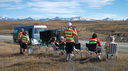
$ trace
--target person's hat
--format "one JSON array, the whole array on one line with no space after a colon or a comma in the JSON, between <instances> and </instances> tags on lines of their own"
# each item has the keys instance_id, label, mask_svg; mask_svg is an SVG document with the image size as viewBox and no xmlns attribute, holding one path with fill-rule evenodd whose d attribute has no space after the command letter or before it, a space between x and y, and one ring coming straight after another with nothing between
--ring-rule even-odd
<instances>
[{"instance_id":1,"label":"person's hat","mask_svg":"<svg viewBox=\"0 0 128 71\"><path fill-rule=\"evenodd\" d=\"M110 36L109 40L110 38L110 41L114 41L113 42L115 41L115 37L114 36Z\"/></svg>"},{"instance_id":2,"label":"person's hat","mask_svg":"<svg viewBox=\"0 0 128 71\"><path fill-rule=\"evenodd\" d=\"M61 35L60 39L64 39L63 35L62 37Z\"/></svg>"},{"instance_id":3,"label":"person's hat","mask_svg":"<svg viewBox=\"0 0 128 71\"><path fill-rule=\"evenodd\" d=\"M25 34L28 34L28 31L25 31Z\"/></svg>"},{"instance_id":4,"label":"person's hat","mask_svg":"<svg viewBox=\"0 0 128 71\"><path fill-rule=\"evenodd\" d=\"M70 22L68 22L67 27L73 26L72 25L72 23Z\"/></svg>"}]
</instances>

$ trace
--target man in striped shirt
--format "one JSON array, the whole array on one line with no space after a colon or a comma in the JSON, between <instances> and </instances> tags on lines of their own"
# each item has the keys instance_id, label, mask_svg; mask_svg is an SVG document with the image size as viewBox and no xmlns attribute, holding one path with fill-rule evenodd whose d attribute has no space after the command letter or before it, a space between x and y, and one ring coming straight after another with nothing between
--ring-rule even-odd
<instances>
[{"instance_id":1,"label":"man in striped shirt","mask_svg":"<svg viewBox=\"0 0 128 71\"><path fill-rule=\"evenodd\" d=\"M75 42L73 38L75 37L73 36L77 36L77 32L75 28L73 29L72 23L70 21L67 25L67 29L66 29L60 34L66 38L66 60L68 61L72 61L71 58L71 54L73 50L73 46Z\"/></svg>"}]
</instances>

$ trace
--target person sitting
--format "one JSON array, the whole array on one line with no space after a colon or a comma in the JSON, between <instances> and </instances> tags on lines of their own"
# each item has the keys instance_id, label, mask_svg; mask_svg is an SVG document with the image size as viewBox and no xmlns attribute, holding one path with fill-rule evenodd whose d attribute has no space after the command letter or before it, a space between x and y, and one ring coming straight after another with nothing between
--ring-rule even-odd
<instances>
[{"instance_id":1,"label":"person sitting","mask_svg":"<svg viewBox=\"0 0 128 71\"><path fill-rule=\"evenodd\" d=\"M51 45L54 49L55 50L59 50L59 43L56 42L56 37L52 37L52 39L50 41Z\"/></svg>"},{"instance_id":2,"label":"person sitting","mask_svg":"<svg viewBox=\"0 0 128 71\"><path fill-rule=\"evenodd\" d=\"M66 41L64 37L62 35L60 38L59 44L65 44L66 46Z\"/></svg>"},{"instance_id":3,"label":"person sitting","mask_svg":"<svg viewBox=\"0 0 128 71\"><path fill-rule=\"evenodd\" d=\"M96 50L96 52L98 59L102 59L101 56L101 47L100 49L101 45L100 41L97 37L97 34L95 32L92 36L92 38L90 38L89 44L97 44L97 46L95 50Z\"/></svg>"},{"instance_id":4,"label":"person sitting","mask_svg":"<svg viewBox=\"0 0 128 71\"><path fill-rule=\"evenodd\" d=\"M114 36L110 36L109 41L110 42L106 42L104 48L107 49L107 53L109 53L109 44L117 44L115 41L115 37ZM111 56L113 56L112 54ZM107 56L108 56L108 55L107 54Z\"/></svg>"}]
</instances>

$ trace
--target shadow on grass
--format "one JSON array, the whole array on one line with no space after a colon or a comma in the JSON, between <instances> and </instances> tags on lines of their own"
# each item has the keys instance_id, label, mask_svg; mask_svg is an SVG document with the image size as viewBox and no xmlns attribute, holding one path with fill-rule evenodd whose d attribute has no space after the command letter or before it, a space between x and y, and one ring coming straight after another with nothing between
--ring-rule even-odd
<instances>
[{"instance_id":1,"label":"shadow on grass","mask_svg":"<svg viewBox=\"0 0 128 71\"><path fill-rule=\"evenodd\" d=\"M19 67L22 66L20 67L31 66L29 67L33 66L46 65L50 65L52 63L50 62L38 62L31 61L27 62L23 62L15 63L4 67L2 68L6 68L11 67L11 68L17 66Z\"/></svg>"},{"instance_id":2,"label":"shadow on grass","mask_svg":"<svg viewBox=\"0 0 128 71\"><path fill-rule=\"evenodd\" d=\"M92 63L102 62L106 60L105 59L99 60L96 58L92 58L88 57L88 58L76 59L76 61L80 61L80 64L84 64L89 62Z\"/></svg>"},{"instance_id":3,"label":"shadow on grass","mask_svg":"<svg viewBox=\"0 0 128 71\"><path fill-rule=\"evenodd\" d=\"M0 55L0 57L12 57L19 56L23 56L23 54L15 53L13 54L6 54Z\"/></svg>"},{"instance_id":4,"label":"shadow on grass","mask_svg":"<svg viewBox=\"0 0 128 71\"><path fill-rule=\"evenodd\" d=\"M57 58L61 56L56 56L52 54L40 53L38 54L31 54L28 56L40 57L50 57Z\"/></svg>"}]
</instances>

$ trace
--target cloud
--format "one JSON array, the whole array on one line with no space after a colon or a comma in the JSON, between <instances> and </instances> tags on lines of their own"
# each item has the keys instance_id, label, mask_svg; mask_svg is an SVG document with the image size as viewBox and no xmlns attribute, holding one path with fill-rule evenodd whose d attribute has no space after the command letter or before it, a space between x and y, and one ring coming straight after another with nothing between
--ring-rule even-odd
<instances>
[{"instance_id":1,"label":"cloud","mask_svg":"<svg viewBox=\"0 0 128 71\"><path fill-rule=\"evenodd\" d=\"M80 6L80 4L76 2L54 2L42 1L39 1L35 2L30 2L26 4L33 7L38 7L51 8L55 8L53 7L57 8L56 7L60 8L67 7L71 8L75 8L79 6Z\"/></svg>"},{"instance_id":2,"label":"cloud","mask_svg":"<svg viewBox=\"0 0 128 71\"><path fill-rule=\"evenodd\" d=\"M13 10L18 9L16 10L21 9L23 11L30 11L36 13L44 14L48 16L65 16L63 17L71 16L69 17L76 16L78 14L84 14L88 11L89 11L90 8L98 8L108 5L112 4L114 0L28 0L30 1L24 0L0 0L0 5L1 3L0 7L4 7L8 10ZM97 14L93 16L96 17L113 17L117 15L112 14L107 14L95 13Z\"/></svg>"},{"instance_id":3,"label":"cloud","mask_svg":"<svg viewBox=\"0 0 128 71\"><path fill-rule=\"evenodd\" d=\"M5 2L3 3L6 4L4 3L12 5L8 7L8 9L16 9L29 8L27 9L32 8L36 8L40 9L38 8L43 9L41 8L48 9L52 9L50 8L54 9L54 8L58 10L61 9L65 8L70 9L76 9L77 11L81 10L79 11L84 10L80 8L83 7L81 8L96 7L101 7L106 5L113 4L111 3L115 0L36 0L24 1L24 3L23 0L0 0L0 4L1 3ZM8 2L15 2L13 5L10 3ZM3 6L5 5L1 6L1 7L5 7ZM20 3L23 2L24 4ZM24 7L21 6L25 5L24 6ZM14 7L19 7L17 8ZM7 2L9 3L6 3ZM77 10L78 9L80 10Z\"/></svg>"},{"instance_id":4,"label":"cloud","mask_svg":"<svg viewBox=\"0 0 128 71\"><path fill-rule=\"evenodd\" d=\"M8 8L5 9L9 10L18 9L23 9L25 7L12 7Z\"/></svg>"},{"instance_id":5,"label":"cloud","mask_svg":"<svg viewBox=\"0 0 128 71\"><path fill-rule=\"evenodd\" d=\"M21 0L0 0L0 2L13 2L18 3L23 1Z\"/></svg>"},{"instance_id":6,"label":"cloud","mask_svg":"<svg viewBox=\"0 0 128 71\"><path fill-rule=\"evenodd\" d=\"M9 7L11 5L9 4L2 3L2 5L0 2L0 7Z\"/></svg>"},{"instance_id":7,"label":"cloud","mask_svg":"<svg viewBox=\"0 0 128 71\"><path fill-rule=\"evenodd\" d=\"M64 4L67 5L67 4L65 4L67 2L70 4L70 7L71 5L75 5L75 4L72 4L72 2L75 2L76 3L76 6L78 4L80 5L80 4L84 4L85 6L87 6L87 7L102 7L103 6L109 5L112 4L113 1L115 1L115 0L43 0L43 2L52 2L55 3L55 2L58 2L59 3L60 2L60 5L64 5ZM34 2L42 2L42 0L33 0ZM61 4L61 2L63 3ZM48 4L49 5L49 3ZM65 3L64 2L65 2Z\"/></svg>"},{"instance_id":8,"label":"cloud","mask_svg":"<svg viewBox=\"0 0 128 71\"><path fill-rule=\"evenodd\" d=\"M41 8L43 9L39 8L32 8L29 10L34 11L42 12L51 13L62 13L69 14L74 13L78 12L76 13L83 12L85 12L81 10L80 12L80 10L78 11L70 9L64 8Z\"/></svg>"},{"instance_id":9,"label":"cloud","mask_svg":"<svg viewBox=\"0 0 128 71\"><path fill-rule=\"evenodd\" d=\"M115 0L90 0L89 2L88 0L89 7L100 7L112 4L112 2Z\"/></svg>"},{"instance_id":10,"label":"cloud","mask_svg":"<svg viewBox=\"0 0 128 71\"><path fill-rule=\"evenodd\" d=\"M70 14L47 14L48 17L54 17L59 16L57 17L67 18L79 16L80 15Z\"/></svg>"},{"instance_id":11,"label":"cloud","mask_svg":"<svg viewBox=\"0 0 128 71\"><path fill-rule=\"evenodd\" d=\"M29 8L29 10L33 10L34 11L48 12L48 13L74 13L74 12L83 12L81 9L79 8L80 4L76 2L48 2L48 1L37 1L37 2L29 2L29 3L26 3L27 6L31 7ZM85 12L85 11L84 12Z\"/></svg>"}]
</instances>

